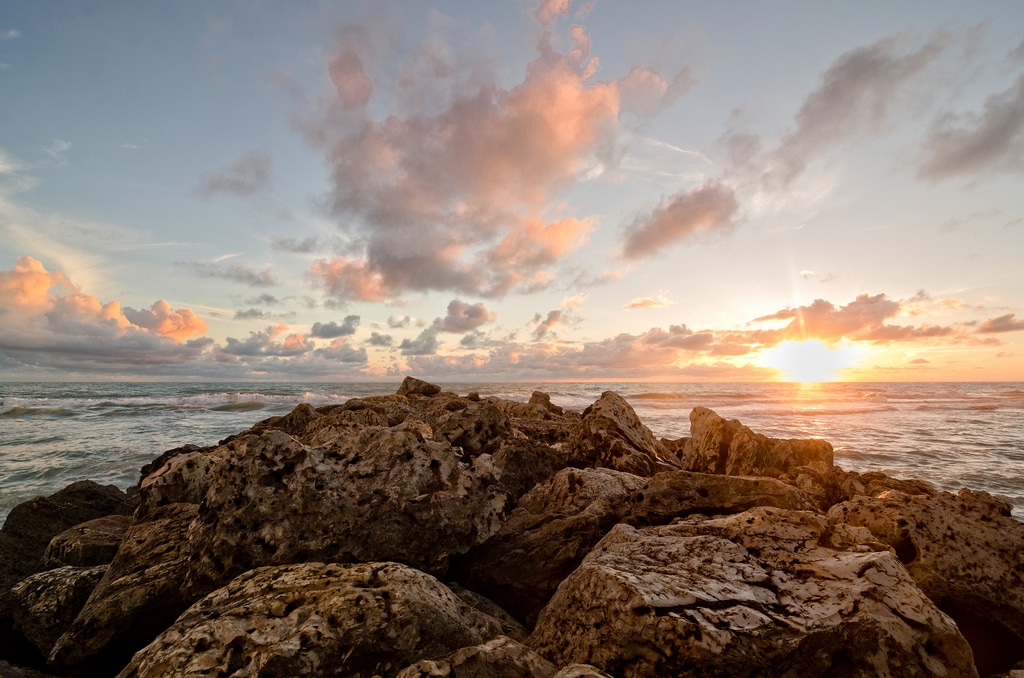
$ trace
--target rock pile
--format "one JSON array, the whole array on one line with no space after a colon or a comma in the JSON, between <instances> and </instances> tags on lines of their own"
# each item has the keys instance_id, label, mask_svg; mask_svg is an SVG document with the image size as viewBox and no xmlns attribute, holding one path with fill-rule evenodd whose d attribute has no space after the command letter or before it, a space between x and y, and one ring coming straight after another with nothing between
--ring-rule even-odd
<instances>
[{"instance_id":1,"label":"rock pile","mask_svg":"<svg viewBox=\"0 0 1024 678\"><path fill-rule=\"evenodd\" d=\"M845 471L833 464L832 447L822 440L773 440L701 407L692 412L690 438L659 441L622 397L609 391L583 412L564 411L539 391L527 403L453 394L410 376L395 393L317 409L305 404L212 446L171 449L146 466L132 499L115 489L82 483L15 508L0 533L0 675L147 676L543 677L704 675L709 676L1002 676L1024 667L1024 527L999 499L967 489L954 496L913 481Z\"/></svg>"}]
</instances>

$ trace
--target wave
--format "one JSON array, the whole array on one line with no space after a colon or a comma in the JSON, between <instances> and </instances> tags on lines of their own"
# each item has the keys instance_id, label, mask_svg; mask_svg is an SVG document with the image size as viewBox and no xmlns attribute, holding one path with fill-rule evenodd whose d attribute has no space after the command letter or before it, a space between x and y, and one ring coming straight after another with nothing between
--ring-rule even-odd
<instances>
[{"instance_id":1,"label":"wave","mask_svg":"<svg viewBox=\"0 0 1024 678\"><path fill-rule=\"evenodd\" d=\"M0 418L16 419L20 418L38 416L57 416L66 417L75 416L74 412L65 408L55 407L57 408L13 406L8 410L0 413Z\"/></svg>"},{"instance_id":2,"label":"wave","mask_svg":"<svg viewBox=\"0 0 1024 678\"><path fill-rule=\"evenodd\" d=\"M208 408L212 411L224 412L260 410L268 405L264 401L252 400L249 401L230 403Z\"/></svg>"}]
</instances>

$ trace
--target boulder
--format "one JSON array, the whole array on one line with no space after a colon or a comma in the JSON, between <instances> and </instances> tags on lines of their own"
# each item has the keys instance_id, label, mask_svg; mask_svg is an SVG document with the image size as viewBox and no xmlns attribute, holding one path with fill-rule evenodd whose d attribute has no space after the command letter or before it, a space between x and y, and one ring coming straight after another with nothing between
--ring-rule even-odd
<instances>
[{"instance_id":1,"label":"boulder","mask_svg":"<svg viewBox=\"0 0 1024 678\"><path fill-rule=\"evenodd\" d=\"M31 575L15 586L11 591L14 626L21 633L46 657L57 640L71 624L108 568L107 564L88 568L64 566Z\"/></svg>"},{"instance_id":2,"label":"boulder","mask_svg":"<svg viewBox=\"0 0 1024 678\"><path fill-rule=\"evenodd\" d=\"M389 677L421 658L447 655L459 648L477 645L500 635L500 624L467 605L439 581L424 573L396 563L329 564L314 563L261 567L244 574L194 604L122 670L118 678L160 678L170 675L221 675L293 678L303 676L342 675L354 678Z\"/></svg>"},{"instance_id":3,"label":"boulder","mask_svg":"<svg viewBox=\"0 0 1024 678\"><path fill-rule=\"evenodd\" d=\"M528 439L515 438L501 441L493 456L495 466L499 469L501 483L516 500L539 483L546 481L566 466L566 458L565 454L543 443Z\"/></svg>"},{"instance_id":4,"label":"boulder","mask_svg":"<svg viewBox=\"0 0 1024 678\"><path fill-rule=\"evenodd\" d=\"M737 420L726 420L708 408L696 407L690 413L691 433L690 441L685 447L685 470L706 473L747 476L761 476L778 477L789 469L818 462L828 467L833 466L833 452L831 444L824 440L812 439L795 440L770 438L753 432Z\"/></svg>"},{"instance_id":5,"label":"boulder","mask_svg":"<svg viewBox=\"0 0 1024 678\"><path fill-rule=\"evenodd\" d=\"M550 412L557 415L561 415L564 413L563 408L552 403L549 394L539 391L534 391L531 396L528 404L537 405Z\"/></svg>"},{"instance_id":6,"label":"boulder","mask_svg":"<svg viewBox=\"0 0 1024 678\"><path fill-rule=\"evenodd\" d=\"M642 422L625 399L611 391L605 391L597 401L584 410L567 446L570 465L580 467L604 467L648 478L658 472L678 469L682 466Z\"/></svg>"},{"instance_id":7,"label":"boulder","mask_svg":"<svg viewBox=\"0 0 1024 678\"><path fill-rule=\"evenodd\" d=\"M806 512L761 507L728 517L681 519L668 526L639 528L617 524L561 586L542 612L527 644L555 664L588 663L612 675L633 676L695 675L718 676L976 676L970 648L953 622L920 591L894 554L883 546L855 542L867 532L850 528L835 541L824 516Z\"/></svg>"},{"instance_id":8,"label":"boulder","mask_svg":"<svg viewBox=\"0 0 1024 678\"><path fill-rule=\"evenodd\" d=\"M485 643L471 647L462 648L442 658L423 660L397 673L397 678L434 678L440 676L449 676L453 678L553 678L556 673L556 667L529 648L514 640L505 636L501 636Z\"/></svg>"},{"instance_id":9,"label":"boulder","mask_svg":"<svg viewBox=\"0 0 1024 678\"><path fill-rule=\"evenodd\" d=\"M216 468L189 539L201 549L193 563L193 589L210 591L252 567L308 561L341 562L400 561L436 575L444 574L453 555L487 539L498 530L511 507L510 497L497 480L498 471L490 454L465 461L447 442L426 440L416 429L367 427L344 434L328 445L309 447L280 431L248 434L213 452L227 461Z\"/></svg>"},{"instance_id":10,"label":"boulder","mask_svg":"<svg viewBox=\"0 0 1024 678\"><path fill-rule=\"evenodd\" d=\"M467 403L465 407L456 411L448 412L441 416L433 426L437 438L447 440L452 446L461 448L466 455L475 456L486 453L493 453L503 438L507 438L511 431L509 418L502 410L492 403Z\"/></svg>"},{"instance_id":11,"label":"boulder","mask_svg":"<svg viewBox=\"0 0 1024 678\"><path fill-rule=\"evenodd\" d=\"M453 565L452 577L464 585L492 599L528 627L532 627L538 613L565 577L573 571L597 542L629 511L633 495L644 486L644 478L604 468L592 469L566 468L522 497L517 506L499 532L482 545L472 548Z\"/></svg>"},{"instance_id":12,"label":"boulder","mask_svg":"<svg viewBox=\"0 0 1024 678\"><path fill-rule=\"evenodd\" d=\"M140 522L145 522L162 507L174 504L199 504L209 488L215 469L224 463L224 451L237 444L237 439L215 448L200 448L192 450L184 450L178 454L167 457L164 463L151 470L139 483L140 504L134 517Z\"/></svg>"},{"instance_id":13,"label":"boulder","mask_svg":"<svg viewBox=\"0 0 1024 678\"><path fill-rule=\"evenodd\" d=\"M939 491L931 495L913 495L891 489L877 497L858 497L833 507L828 514L829 522L867 528L879 540L891 546L917 584L939 607L953 618L972 645L979 670L983 674L1008 670L1015 662L1024 660L1024 525L1010 516L1010 505L982 492L963 490L957 495Z\"/></svg>"},{"instance_id":14,"label":"boulder","mask_svg":"<svg viewBox=\"0 0 1024 678\"><path fill-rule=\"evenodd\" d=\"M430 397L439 394L442 389L438 386L410 376L406 376L396 392L396 395L403 396L410 396L412 395Z\"/></svg>"},{"instance_id":15,"label":"boulder","mask_svg":"<svg viewBox=\"0 0 1024 678\"><path fill-rule=\"evenodd\" d=\"M446 586L464 602L484 614L497 620L501 626L501 633L517 641L523 642L530 632L505 610L489 599L482 595L466 588L455 582L446 582Z\"/></svg>"},{"instance_id":16,"label":"boulder","mask_svg":"<svg viewBox=\"0 0 1024 678\"><path fill-rule=\"evenodd\" d=\"M52 665L67 672L81 672L87 675L111 675L123 666L135 652L150 642L174 620L196 597L184 588L191 553L186 531L198 512L194 504L172 504L160 508L145 522L133 524L127 532L116 556L77 617L53 647L49 659Z\"/></svg>"},{"instance_id":17,"label":"boulder","mask_svg":"<svg viewBox=\"0 0 1024 678\"><path fill-rule=\"evenodd\" d=\"M53 678L52 674L42 672L22 666L13 665L4 660L0 660L0 678Z\"/></svg>"},{"instance_id":18,"label":"boulder","mask_svg":"<svg viewBox=\"0 0 1024 678\"><path fill-rule=\"evenodd\" d=\"M128 528L132 522L131 516L115 514L94 519L75 526L53 537L42 556L43 567L56 568L67 566L85 568L108 564L112 561Z\"/></svg>"},{"instance_id":19,"label":"boulder","mask_svg":"<svg viewBox=\"0 0 1024 678\"><path fill-rule=\"evenodd\" d=\"M770 506L793 510L811 510L815 505L807 494L776 479L718 475L680 471L657 473L638 494L625 521L636 526L666 524L674 518L694 514L714 515L740 513L756 506Z\"/></svg>"},{"instance_id":20,"label":"boulder","mask_svg":"<svg viewBox=\"0 0 1024 678\"><path fill-rule=\"evenodd\" d=\"M589 664L573 664L564 668L555 674L554 678L611 678L608 674Z\"/></svg>"}]
</instances>

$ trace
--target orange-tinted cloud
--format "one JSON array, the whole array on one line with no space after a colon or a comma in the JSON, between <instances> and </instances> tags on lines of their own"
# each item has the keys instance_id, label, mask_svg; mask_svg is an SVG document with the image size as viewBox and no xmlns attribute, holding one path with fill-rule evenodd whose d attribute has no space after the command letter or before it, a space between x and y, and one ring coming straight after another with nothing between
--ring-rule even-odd
<instances>
[{"instance_id":1,"label":"orange-tinted cloud","mask_svg":"<svg viewBox=\"0 0 1024 678\"><path fill-rule=\"evenodd\" d=\"M194 336L204 334L208 330L208 325L203 318L188 309L181 309L173 310L168 302L159 299L148 309L136 310L128 306L124 310L124 316L130 323L161 335L169 337L179 342Z\"/></svg>"},{"instance_id":2,"label":"orange-tinted cloud","mask_svg":"<svg viewBox=\"0 0 1024 678\"><path fill-rule=\"evenodd\" d=\"M739 203L732 189L717 183L709 183L697 189L678 193L649 213L636 219L626 231L623 256L630 260L652 255L673 244L687 238L709 235L733 230L739 208Z\"/></svg>"},{"instance_id":3,"label":"orange-tinted cloud","mask_svg":"<svg viewBox=\"0 0 1024 678\"><path fill-rule=\"evenodd\" d=\"M432 328L436 331L441 332L464 333L474 330L482 325L495 320L497 315L487 310L483 303L471 304L455 298L448 304L446 317L435 319Z\"/></svg>"},{"instance_id":4,"label":"orange-tinted cloud","mask_svg":"<svg viewBox=\"0 0 1024 678\"><path fill-rule=\"evenodd\" d=\"M990 318L984 321L976 330L977 333L999 333L1017 331L1024 331L1024 319L1017 319L1015 314L1006 314L994 318Z\"/></svg>"},{"instance_id":5,"label":"orange-tinted cloud","mask_svg":"<svg viewBox=\"0 0 1024 678\"><path fill-rule=\"evenodd\" d=\"M28 312L44 312L53 307L55 297L50 292L56 288L61 288L68 293L74 293L78 290L62 272L47 272L41 262L29 256L17 258L14 268L9 271L0 271L0 304L7 310L18 310Z\"/></svg>"}]
</instances>

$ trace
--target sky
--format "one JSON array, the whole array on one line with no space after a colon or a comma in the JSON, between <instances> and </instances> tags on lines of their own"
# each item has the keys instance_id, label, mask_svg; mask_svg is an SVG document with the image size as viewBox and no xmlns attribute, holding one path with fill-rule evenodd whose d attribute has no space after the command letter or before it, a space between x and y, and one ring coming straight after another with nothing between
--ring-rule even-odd
<instances>
[{"instance_id":1,"label":"sky","mask_svg":"<svg viewBox=\"0 0 1024 678\"><path fill-rule=\"evenodd\" d=\"M7 0L0 11L0 381L235 380L394 381L407 373L438 381L664 380L669 381L1024 381L1024 4L1017 2L635 2L556 0L489 2L43 2Z\"/></svg>"}]
</instances>

